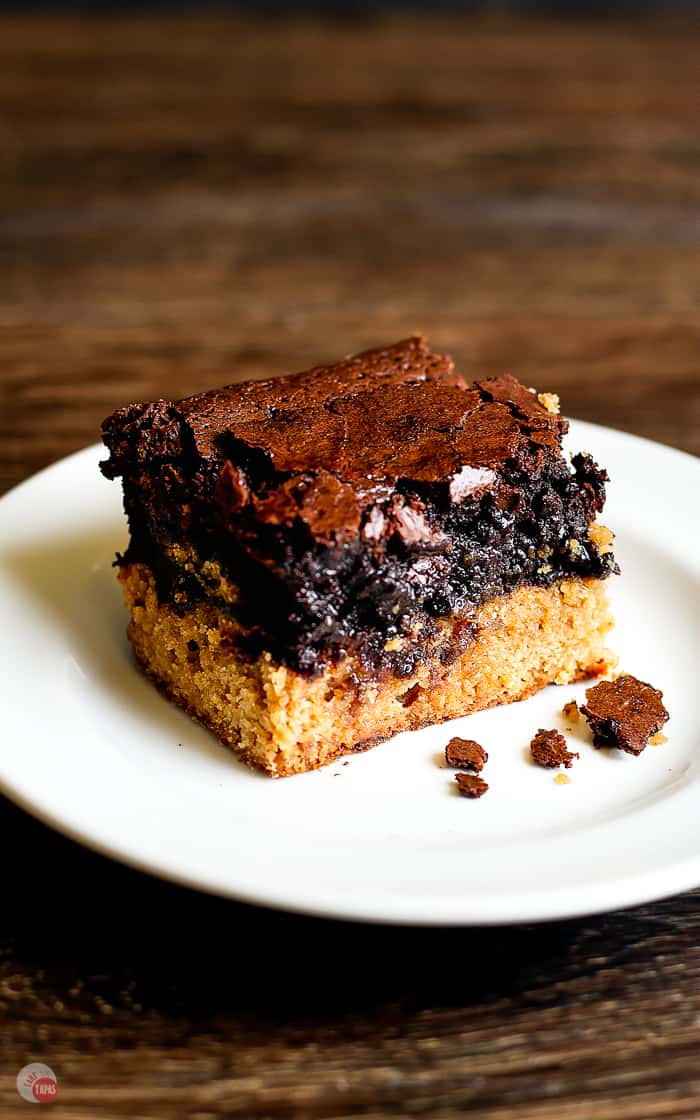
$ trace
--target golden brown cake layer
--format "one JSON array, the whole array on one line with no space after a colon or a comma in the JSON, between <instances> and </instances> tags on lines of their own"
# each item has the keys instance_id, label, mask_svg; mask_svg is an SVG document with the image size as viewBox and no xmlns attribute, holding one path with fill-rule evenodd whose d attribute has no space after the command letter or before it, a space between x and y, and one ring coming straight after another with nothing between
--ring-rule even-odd
<instances>
[{"instance_id":1,"label":"golden brown cake layer","mask_svg":"<svg viewBox=\"0 0 700 1120\"><path fill-rule=\"evenodd\" d=\"M470 616L446 620L434 656L425 655L411 678L373 674L362 661L349 656L312 679L274 662L267 651L252 660L241 654L229 621L212 603L199 602L183 613L158 600L153 574L145 564L126 564L119 573L131 619L129 634L138 662L171 698L238 752L244 761L279 777L317 768L348 752L369 747L396 734L530 696L549 683L566 683L606 672L616 661L604 643L612 624L604 580L563 580L549 587L522 587L506 596L492 599ZM451 635L457 643L466 626L476 635L448 665L440 654Z\"/></svg>"}]
</instances>

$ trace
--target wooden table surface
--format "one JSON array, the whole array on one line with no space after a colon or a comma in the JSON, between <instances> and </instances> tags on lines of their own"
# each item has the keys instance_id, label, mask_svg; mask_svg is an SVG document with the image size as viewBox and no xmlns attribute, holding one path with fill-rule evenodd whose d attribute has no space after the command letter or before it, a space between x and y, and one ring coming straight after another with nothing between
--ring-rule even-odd
<instances>
[{"instance_id":1,"label":"wooden table surface","mask_svg":"<svg viewBox=\"0 0 700 1120\"><path fill-rule=\"evenodd\" d=\"M4 17L0 20L0 485L5 488L96 437L99 422L113 407L140 397L179 395L249 375L273 374L423 329L470 373L518 372L527 383L560 391L567 412L700 452L700 83L698 26L690 18L591 22L396 16L371 21L172 16ZM13 1081L25 1062L44 1059L58 1074L61 1095L53 1115L80 1120L97 1117L282 1118L479 1116L491 1120L637 1120L700 1117L700 894L590 920L482 932L372 928L288 916L207 898L124 869L59 838L6 803L2 805L3 905L0 914L0 1109L4 1118L27 1114Z\"/></svg>"}]
</instances>

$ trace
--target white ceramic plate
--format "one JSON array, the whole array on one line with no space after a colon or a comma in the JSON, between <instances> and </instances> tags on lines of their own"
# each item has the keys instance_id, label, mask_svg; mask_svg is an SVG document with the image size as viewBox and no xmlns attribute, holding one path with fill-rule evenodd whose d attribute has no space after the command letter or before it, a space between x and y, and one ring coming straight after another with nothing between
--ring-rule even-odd
<instances>
[{"instance_id":1,"label":"white ceramic plate","mask_svg":"<svg viewBox=\"0 0 700 1120\"><path fill-rule=\"evenodd\" d=\"M639 758L591 748L582 730L569 786L528 760L527 743L537 727L563 727L559 709L586 686L548 688L531 700L406 735L316 773L275 781L244 768L229 751L158 694L134 666L125 636L125 613L111 566L114 553L127 543L119 486L99 476L100 448L90 447L30 479L0 500L0 667L3 695L0 719L0 788L18 804L69 836L129 864L186 884L243 900L323 915L390 922L476 924L561 918L630 905L700 885L700 733L698 673L700 662L700 459L617 432L575 422L569 446L592 451L613 477L604 520L615 530L623 576L612 582L617 625L613 640L623 668L663 689L670 715L665 746L650 746ZM478 739L490 752L487 796L473 803L458 796L452 773L439 762L446 741L455 732Z\"/></svg>"}]
</instances>

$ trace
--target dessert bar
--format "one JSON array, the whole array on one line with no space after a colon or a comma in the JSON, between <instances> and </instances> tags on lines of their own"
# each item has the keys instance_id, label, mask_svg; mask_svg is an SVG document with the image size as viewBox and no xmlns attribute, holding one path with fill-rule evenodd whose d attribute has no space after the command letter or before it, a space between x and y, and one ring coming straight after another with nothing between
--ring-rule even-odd
<instances>
[{"instance_id":1,"label":"dessert bar","mask_svg":"<svg viewBox=\"0 0 700 1120\"><path fill-rule=\"evenodd\" d=\"M130 613L129 636L140 665L169 696L253 764L278 777L308 770L407 730L531 695L545 685L603 673L614 663L604 641L611 624L605 579L616 570L609 532L595 521L604 504L606 475L586 452L575 455L570 465L560 447L567 426L551 393L538 395L510 376L464 381L449 358L431 352L421 336L298 374L239 383L174 402L161 400L121 408L104 422L105 476L122 480L131 543L116 563Z\"/></svg>"}]
</instances>

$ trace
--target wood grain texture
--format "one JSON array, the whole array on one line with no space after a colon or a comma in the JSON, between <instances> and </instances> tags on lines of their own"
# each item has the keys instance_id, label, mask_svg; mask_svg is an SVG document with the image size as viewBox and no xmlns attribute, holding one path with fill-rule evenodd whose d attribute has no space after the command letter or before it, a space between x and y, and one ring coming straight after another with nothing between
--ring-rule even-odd
<instances>
[{"instance_id":1,"label":"wood grain texture","mask_svg":"<svg viewBox=\"0 0 700 1120\"><path fill-rule=\"evenodd\" d=\"M529 384L560 391L566 411L700 452L700 175L698 27L687 14L676 19L599 23L400 17L351 21L238 17L0 18L0 487L95 439L102 416L133 398L180 395L239 378L277 373L422 329L471 373L516 372ZM700 1114L700 898L697 894L596 920L485 932L381 929L278 915L202 897L122 869L57 837L4 802L0 814L4 875L0 933L0 1109L4 1118L27 1115L13 1082L25 1061L43 1058L59 1075L61 1120L180 1117L311 1118L476 1116L490 1120L696 1120Z\"/></svg>"}]
</instances>

